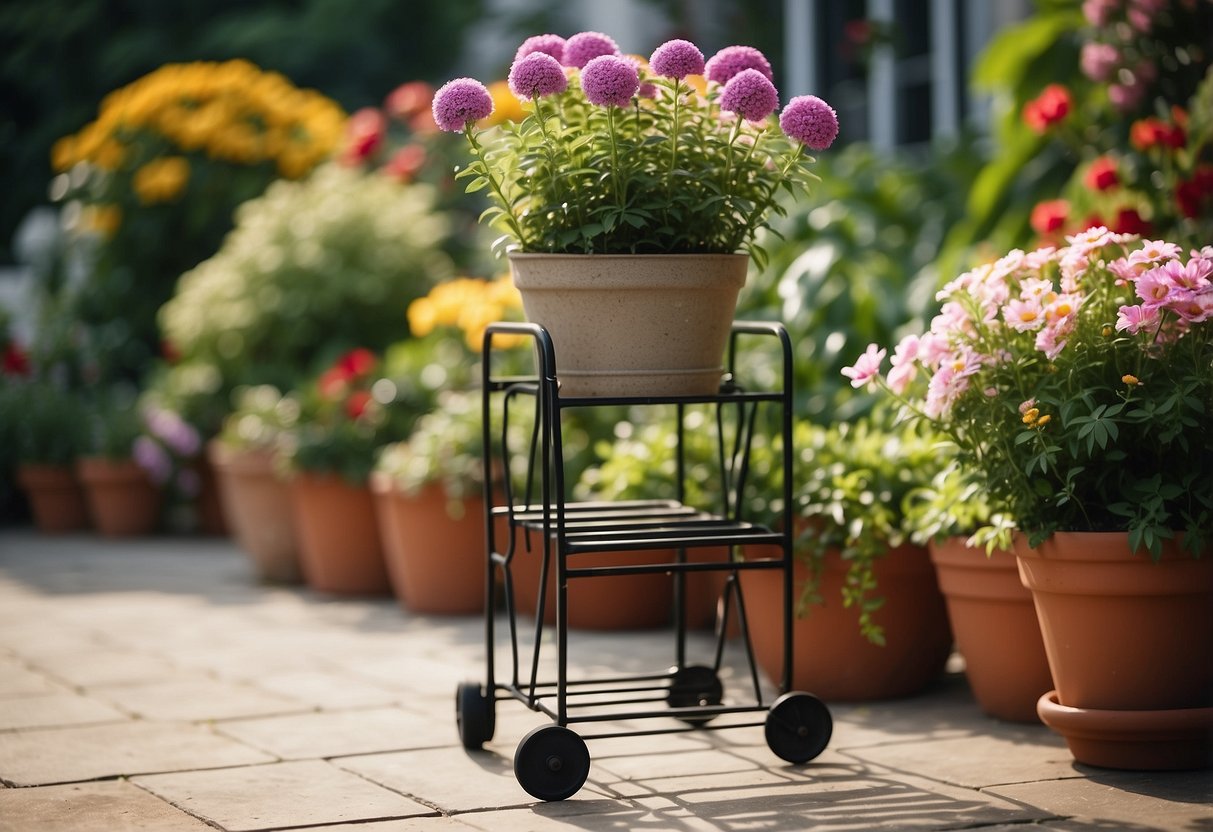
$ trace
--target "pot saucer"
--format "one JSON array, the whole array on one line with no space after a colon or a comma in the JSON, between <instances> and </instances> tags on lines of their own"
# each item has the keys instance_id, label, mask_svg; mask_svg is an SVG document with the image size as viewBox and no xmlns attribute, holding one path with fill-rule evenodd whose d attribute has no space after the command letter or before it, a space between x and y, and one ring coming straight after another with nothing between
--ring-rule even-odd
<instances>
[{"instance_id":1,"label":"pot saucer","mask_svg":"<svg viewBox=\"0 0 1213 832\"><path fill-rule=\"evenodd\" d=\"M1076 708L1059 704L1055 690L1042 695L1037 704L1037 712L1043 722L1065 738L1072 754L1078 762L1099 767L1134 770L1176 770L1213 767L1213 707L1153 710L1116 710Z\"/></svg>"}]
</instances>

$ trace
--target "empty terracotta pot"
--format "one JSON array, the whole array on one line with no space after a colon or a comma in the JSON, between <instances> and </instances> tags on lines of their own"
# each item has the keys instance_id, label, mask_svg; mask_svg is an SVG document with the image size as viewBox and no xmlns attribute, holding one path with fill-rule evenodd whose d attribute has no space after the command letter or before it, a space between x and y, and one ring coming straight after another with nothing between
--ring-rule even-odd
<instances>
[{"instance_id":1,"label":"empty terracotta pot","mask_svg":"<svg viewBox=\"0 0 1213 832\"><path fill-rule=\"evenodd\" d=\"M146 535L156 531L159 522L162 503L162 492L154 486L146 472L132 460L115 460L99 457L88 457L77 460L77 473L84 490L90 515L97 531L104 536L117 537Z\"/></svg>"},{"instance_id":2,"label":"empty terracotta pot","mask_svg":"<svg viewBox=\"0 0 1213 832\"><path fill-rule=\"evenodd\" d=\"M17 480L27 497L36 528L44 534L58 534L85 529L89 524L88 512L84 493L72 465L63 465L22 464L17 471Z\"/></svg>"}]
</instances>

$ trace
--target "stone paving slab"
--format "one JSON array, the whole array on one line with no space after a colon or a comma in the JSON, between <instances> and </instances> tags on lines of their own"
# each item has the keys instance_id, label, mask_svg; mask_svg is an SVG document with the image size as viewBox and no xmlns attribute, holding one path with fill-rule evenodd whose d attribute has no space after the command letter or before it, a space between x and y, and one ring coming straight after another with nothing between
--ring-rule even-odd
<instances>
[{"instance_id":1,"label":"stone paving slab","mask_svg":"<svg viewBox=\"0 0 1213 832\"><path fill-rule=\"evenodd\" d=\"M6 730L116 722L128 721L129 717L122 712L100 701L73 693L65 692L6 698L0 706L0 743Z\"/></svg>"},{"instance_id":2,"label":"stone paving slab","mask_svg":"<svg viewBox=\"0 0 1213 832\"><path fill-rule=\"evenodd\" d=\"M85 689L98 686L142 683L172 679L179 670L164 658L143 652L94 645L86 649L78 649L40 654L37 659L40 668L57 679L72 686Z\"/></svg>"},{"instance_id":3,"label":"stone paving slab","mask_svg":"<svg viewBox=\"0 0 1213 832\"><path fill-rule=\"evenodd\" d=\"M214 828L126 781L106 781L30 788L0 790L0 832L205 832Z\"/></svg>"},{"instance_id":4,"label":"stone paving slab","mask_svg":"<svg viewBox=\"0 0 1213 832\"><path fill-rule=\"evenodd\" d=\"M32 671L23 663L14 658L0 656L0 699L61 692L66 692L66 688L43 673Z\"/></svg>"},{"instance_id":5,"label":"stone paving slab","mask_svg":"<svg viewBox=\"0 0 1213 832\"><path fill-rule=\"evenodd\" d=\"M393 707L304 714L252 720L236 720L216 726L217 731L251 746L262 749L284 759L326 758L391 751L458 745L452 709L450 720L429 718Z\"/></svg>"},{"instance_id":6,"label":"stone paving slab","mask_svg":"<svg viewBox=\"0 0 1213 832\"><path fill-rule=\"evenodd\" d=\"M903 829L1213 831L1213 773L1110 773L1073 764L1060 739L1042 727L1010 725L982 716L959 673L947 674L921 696L888 703L830 704L836 726L831 746L807 767L789 767L768 750L760 728L590 740L591 770L586 787L569 801L547 805L530 799L513 777L511 757L527 730L548 720L509 700L498 704L496 735L483 751L465 752L455 735L455 682L484 678L483 619L410 615L390 599L336 598L298 588L260 587L246 558L229 541L164 538L117 542L84 535L50 539L25 531L0 529L0 723L0 822L38 830L105 828L121 829L325 829L349 832L585 832ZM575 634L569 669L573 679L662 670L673 661L668 631ZM729 697L746 699L747 673L732 642L722 674ZM711 656L711 638L692 635L692 662ZM647 729L668 720L637 721L594 728ZM545 634L544 668L550 668L551 634ZM94 717L121 721L73 725Z\"/></svg>"},{"instance_id":7,"label":"stone paving slab","mask_svg":"<svg viewBox=\"0 0 1213 832\"><path fill-rule=\"evenodd\" d=\"M320 761L302 761L260 766L137 777L133 782L170 802L230 832L242 832L327 823L404 817L411 815L437 814L433 809Z\"/></svg>"},{"instance_id":8,"label":"stone paving slab","mask_svg":"<svg viewBox=\"0 0 1213 832\"><path fill-rule=\"evenodd\" d=\"M0 735L0 780L18 786L64 783L135 774L242 765L272 761L273 757L198 726L166 723L128 722L115 724L20 731Z\"/></svg>"},{"instance_id":9,"label":"stone paving slab","mask_svg":"<svg viewBox=\"0 0 1213 832\"><path fill-rule=\"evenodd\" d=\"M1064 828L1100 828L1137 832L1149 830L1213 830L1213 772L1113 772L1075 765L1075 778L998 786L984 790L988 793L1031 804L1053 814L1073 816Z\"/></svg>"},{"instance_id":10,"label":"stone paving slab","mask_svg":"<svg viewBox=\"0 0 1213 832\"><path fill-rule=\"evenodd\" d=\"M239 684L191 674L180 674L177 678L151 683L96 688L92 695L106 700L134 715L148 720L193 722L221 720L305 711L310 707L299 700L260 690L248 684Z\"/></svg>"}]
</instances>

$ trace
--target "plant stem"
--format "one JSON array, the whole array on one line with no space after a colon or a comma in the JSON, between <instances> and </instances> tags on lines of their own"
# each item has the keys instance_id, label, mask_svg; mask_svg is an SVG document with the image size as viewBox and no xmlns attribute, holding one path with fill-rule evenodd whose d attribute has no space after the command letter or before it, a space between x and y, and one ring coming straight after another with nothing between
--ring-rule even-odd
<instances>
[{"instance_id":1,"label":"plant stem","mask_svg":"<svg viewBox=\"0 0 1213 832\"><path fill-rule=\"evenodd\" d=\"M465 124L464 133L475 155L480 161L483 168L483 172L505 213L506 221L522 249L527 249L527 240L520 224L514 214L512 204L505 193L502 184L493 173L491 167L485 157L483 149L478 142L472 130L472 121Z\"/></svg>"}]
</instances>

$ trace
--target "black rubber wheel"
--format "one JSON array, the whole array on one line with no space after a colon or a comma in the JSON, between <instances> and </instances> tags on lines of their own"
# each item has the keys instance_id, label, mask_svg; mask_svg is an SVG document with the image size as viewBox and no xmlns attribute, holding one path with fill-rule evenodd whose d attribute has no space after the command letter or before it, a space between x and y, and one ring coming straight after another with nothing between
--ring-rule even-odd
<instances>
[{"instance_id":1,"label":"black rubber wheel","mask_svg":"<svg viewBox=\"0 0 1213 832\"><path fill-rule=\"evenodd\" d=\"M456 693L456 719L460 740L466 749L480 749L484 743L492 739L495 726L495 704L492 698L486 696L481 685L476 682L463 682L458 685Z\"/></svg>"},{"instance_id":2,"label":"black rubber wheel","mask_svg":"<svg viewBox=\"0 0 1213 832\"><path fill-rule=\"evenodd\" d=\"M723 686L716 672L707 666L691 665L685 667L672 669L673 674L668 694L668 705L673 708L719 705L723 699ZM711 716L696 717L688 716L678 716L680 720L692 725L700 725L712 720Z\"/></svg>"},{"instance_id":3,"label":"black rubber wheel","mask_svg":"<svg viewBox=\"0 0 1213 832\"><path fill-rule=\"evenodd\" d=\"M545 801L557 801L569 798L585 784L590 768L590 756L584 740L570 729L555 725L545 725L534 729L525 736L517 747L513 762L515 777L524 790L532 796Z\"/></svg>"},{"instance_id":4,"label":"black rubber wheel","mask_svg":"<svg viewBox=\"0 0 1213 832\"><path fill-rule=\"evenodd\" d=\"M806 693L794 691L784 694L774 702L766 718L764 729L766 741L771 751L783 760L796 764L804 763L815 758L826 748L832 735L832 718L826 705L816 697Z\"/></svg>"}]
</instances>

